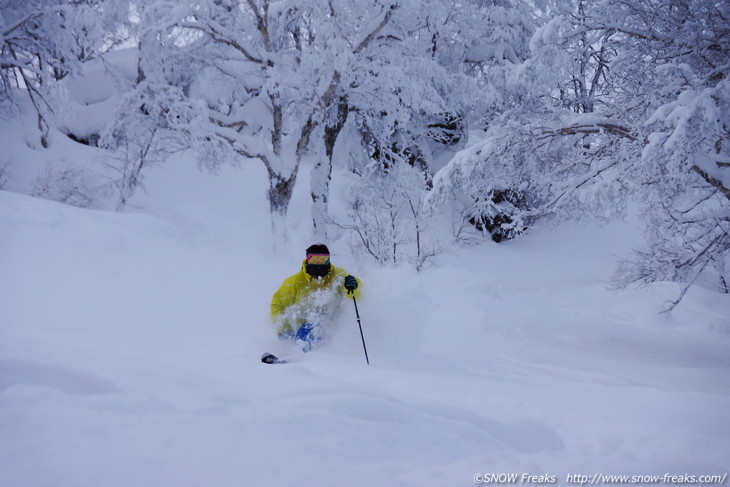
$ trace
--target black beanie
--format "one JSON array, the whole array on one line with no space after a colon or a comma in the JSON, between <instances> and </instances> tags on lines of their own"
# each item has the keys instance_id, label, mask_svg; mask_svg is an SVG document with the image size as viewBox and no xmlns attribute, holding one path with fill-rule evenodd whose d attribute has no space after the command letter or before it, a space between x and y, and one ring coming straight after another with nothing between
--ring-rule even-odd
<instances>
[{"instance_id":1,"label":"black beanie","mask_svg":"<svg viewBox=\"0 0 730 487\"><path fill-rule=\"evenodd\" d=\"M312 245L306 249L306 254L330 254L330 252L328 248L325 244L314 244Z\"/></svg>"}]
</instances>

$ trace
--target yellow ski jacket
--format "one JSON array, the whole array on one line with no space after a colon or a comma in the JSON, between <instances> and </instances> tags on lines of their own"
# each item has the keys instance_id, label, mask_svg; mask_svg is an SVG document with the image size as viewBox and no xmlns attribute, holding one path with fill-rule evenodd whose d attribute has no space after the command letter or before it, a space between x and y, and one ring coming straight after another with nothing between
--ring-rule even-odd
<instances>
[{"instance_id":1,"label":"yellow ski jacket","mask_svg":"<svg viewBox=\"0 0 730 487\"><path fill-rule=\"evenodd\" d=\"M324 277L317 279L306 273L305 266L306 261L303 261L300 271L286 279L273 296L271 304L271 318L278 335L285 333L296 333L303 323L309 322L313 324L320 321L334 311L344 295L353 296L344 289L344 278L350 274L343 269L332 265L329 273ZM358 288L354 290L354 297L359 298L360 294L360 282L358 278Z\"/></svg>"}]
</instances>

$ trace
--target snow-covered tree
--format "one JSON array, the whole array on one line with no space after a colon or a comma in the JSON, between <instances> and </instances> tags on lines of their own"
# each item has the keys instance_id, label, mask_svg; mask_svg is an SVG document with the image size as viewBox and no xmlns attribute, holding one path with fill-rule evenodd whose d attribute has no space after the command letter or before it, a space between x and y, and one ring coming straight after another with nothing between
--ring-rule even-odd
<instances>
[{"instance_id":1,"label":"snow-covered tree","mask_svg":"<svg viewBox=\"0 0 730 487\"><path fill-rule=\"evenodd\" d=\"M367 174L365 186L376 192L370 205L363 204L362 188L357 189L356 219L359 223L356 242L368 242L369 252L382 262L386 256L391 263L398 254L391 249L398 241L403 249L409 244L415 244L415 257L431 253L420 248L412 231L407 239L399 239L396 232L383 231L381 220L397 220L408 227L412 224L403 218L415 212L418 228L423 227L425 211L419 205L425 200L432 185L433 174L440 166L440 158L466 143L469 126L489 119L514 102L500 89L505 85L511 68L525 56L530 22L528 16L522 15L512 2L438 2L412 16L415 35L408 38L410 42L397 45L400 50L383 68L384 74L366 80L348 96L354 109L351 117L358 128L365 155L351 153L351 159L363 161L359 174ZM420 178L403 178L415 168L422 174ZM397 189L394 194L382 199L389 189L391 184ZM399 81L383 84L382 79L386 75ZM382 229L368 232L367 238L363 238L363 229ZM374 248L388 248L389 252L373 252ZM372 208L370 218L367 218L367 208ZM379 168L373 171L372 162Z\"/></svg>"},{"instance_id":2,"label":"snow-covered tree","mask_svg":"<svg viewBox=\"0 0 730 487\"><path fill-rule=\"evenodd\" d=\"M637 179L644 190L641 195L646 199L645 216L648 223L647 247L637 252L635 261L623 264L616 278L622 283L668 280L686 284L678 299L668 305L667 310L672 310L692 283L699 282L730 293L728 270L730 259L730 65L730 4L697 0L690 2L673 2L656 10L651 25L641 25L639 45L654 48L644 55L656 64L650 80L656 99L645 125L646 136L641 165L636 167Z\"/></svg>"},{"instance_id":3,"label":"snow-covered tree","mask_svg":"<svg viewBox=\"0 0 730 487\"><path fill-rule=\"evenodd\" d=\"M526 206L511 217L514 222L545 217L573 218L583 215L610 217L632 196L647 204L649 249L638 254L633 273L622 267L622 282L667 279L690 283L711 267L721 271L719 282L727 283L722 273L728 258L727 114L728 36L730 17L727 4L701 0L670 2L605 0L600 2L547 2L547 16L531 41L531 58L517 68L514 88L521 102L492 122L483 140L462 153L438 176L431 204L438 207L447 200L458 201L457 207L473 204L472 214L494 216L493 196L506 187L523 195Z\"/></svg>"},{"instance_id":4,"label":"snow-covered tree","mask_svg":"<svg viewBox=\"0 0 730 487\"><path fill-rule=\"evenodd\" d=\"M449 144L464 138L464 114L472 105L475 91L468 76L478 70L483 78L489 65L514 60L525 44L524 38L514 45L506 40L499 18L515 14L506 4L484 6L477 2L410 1L388 2L373 0L273 2L269 0L165 2L161 0L145 4L140 10L140 80L179 87L190 99L202 100L208 106L211 142L244 158L261 160L269 174L269 201L274 222L284 219L303 158L309 155L314 158L311 189L315 230L319 233L326 231L328 190L337 139L346 123L355 124L362 140L381 161L406 155L428 175L433 144ZM518 32L525 26L516 21Z\"/></svg>"},{"instance_id":5,"label":"snow-covered tree","mask_svg":"<svg viewBox=\"0 0 730 487\"><path fill-rule=\"evenodd\" d=\"M343 10L331 2L278 2L249 0L245 2L222 1L156 2L146 6L143 21L140 43L140 77L155 83L169 84L180 88L189 98L203 101L207 108L212 144L221 147L223 142L230 151L241 157L260 160L269 173L269 201L276 230L283 230L281 220L285 217L301 163L315 131L324 121L325 112L338 102L337 90L342 78L340 71L347 69L350 58L369 49L393 14L396 5L368 2L355 6L347 3L351 15L359 15L365 20L353 30L337 22L338 12Z\"/></svg>"},{"instance_id":6,"label":"snow-covered tree","mask_svg":"<svg viewBox=\"0 0 730 487\"><path fill-rule=\"evenodd\" d=\"M58 106L60 102L56 94L56 82L79 68L82 63L98 55L101 50L114 44L119 34L120 26L128 21L129 14L126 1L84 0L69 2L62 0L31 0L25 1L1 0L0 5L0 107L6 110L13 106L14 92L24 89L36 109L41 145L47 148L49 130L53 126L54 112L64 108Z\"/></svg>"}]
</instances>

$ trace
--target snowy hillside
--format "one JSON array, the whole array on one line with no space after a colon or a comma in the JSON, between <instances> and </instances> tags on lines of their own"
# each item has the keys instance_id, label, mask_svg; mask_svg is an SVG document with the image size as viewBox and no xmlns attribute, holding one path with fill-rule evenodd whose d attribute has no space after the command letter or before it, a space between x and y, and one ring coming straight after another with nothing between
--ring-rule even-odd
<instances>
[{"instance_id":1,"label":"snowy hillside","mask_svg":"<svg viewBox=\"0 0 730 487\"><path fill-rule=\"evenodd\" d=\"M147 173L147 193L138 192L123 214L87 210L0 190L0 485L11 487L304 485L311 486L474 486L476 474L533 474L565 485L569 474L727 475L730 463L730 297L694 287L670 316L657 314L666 300L676 298L678 285L664 284L612 293L604 285L617 256L625 255L640 237L633 223L536 229L514 241L446 252L433 268L419 274L404 268L381 268L356 262L342 242L333 246L333 261L362 279L364 295L359 305L372 365L366 366L352 308L344 307L332 341L309 354L293 355L293 364L272 366L259 363L261 353L279 348L267 319L269 300L282 280L297 270L309 237L296 232L280 256L273 257L261 168L225 169L217 177L199 173L192 162L182 159ZM295 206L305 203L308 194L295 194Z\"/></svg>"}]
</instances>

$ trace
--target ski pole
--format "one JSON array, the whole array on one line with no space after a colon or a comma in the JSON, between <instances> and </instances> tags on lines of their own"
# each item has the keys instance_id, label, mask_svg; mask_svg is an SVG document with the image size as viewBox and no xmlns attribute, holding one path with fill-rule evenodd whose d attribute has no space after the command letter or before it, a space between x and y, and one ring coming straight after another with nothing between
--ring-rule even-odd
<instances>
[{"instance_id":1,"label":"ski pole","mask_svg":"<svg viewBox=\"0 0 730 487\"><path fill-rule=\"evenodd\" d=\"M369 366L369 361L368 354L366 346L362 329L361 322L358 310L355 295L354 297L354 293L352 297L355 308L357 320L363 345L366 361Z\"/></svg>"}]
</instances>

